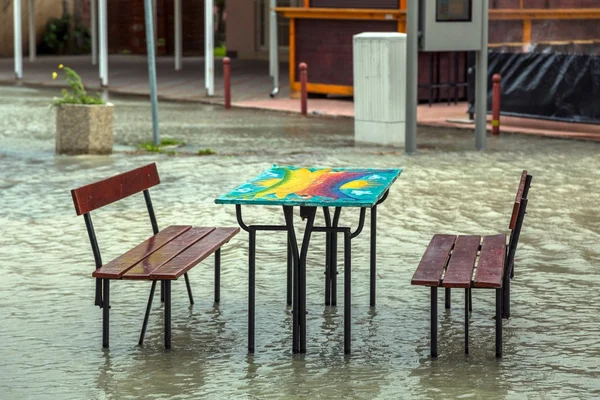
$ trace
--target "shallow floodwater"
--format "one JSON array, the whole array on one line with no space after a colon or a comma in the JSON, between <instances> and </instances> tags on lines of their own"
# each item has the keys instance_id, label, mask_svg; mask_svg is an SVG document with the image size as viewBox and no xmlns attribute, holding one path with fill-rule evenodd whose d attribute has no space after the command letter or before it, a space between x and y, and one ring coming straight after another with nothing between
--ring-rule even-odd
<instances>
[{"instance_id":1,"label":"shallow floodwater","mask_svg":"<svg viewBox=\"0 0 600 400\"><path fill-rule=\"evenodd\" d=\"M440 398L543 399L600 398L600 144L513 136L490 139L488 152L475 152L471 133L419 131L419 154L408 157L395 150L353 145L352 120L318 119L245 110L225 112L222 108L195 104L160 104L161 134L186 141L185 151L212 148L217 156L129 155L139 141L151 139L149 104L137 99L114 99L116 151L113 156L54 156L54 112L46 106L54 92L0 86L0 399L279 398L436 399ZM234 207L215 205L214 198L274 164L315 166L402 167L404 171L379 210L377 308L369 309L369 228L353 241L353 354L346 358L343 353L343 307L324 307L324 237L316 233L311 244L307 269L308 353L304 356L291 356L291 312L285 305L285 237L279 233L262 233L258 236L256 355L247 355L247 234L241 233L224 248L222 260L222 303L213 307L213 268L211 258L190 272L196 303L190 308L183 280L173 284L173 350L163 348L162 309L157 296L144 346L136 346L150 286L147 282L114 282L111 286L111 349L101 349L101 310L94 306L93 260L82 217L76 217L69 189L155 161L163 183L151 191L160 224L236 225ZM494 357L494 290L474 291L470 355L463 355L463 292L454 291L451 311L440 308L439 360L429 359L429 290L410 286L410 279L433 232L446 232L491 234L506 231L520 173L524 168L534 176L528 211L517 256L511 319L504 326L504 359ZM133 197L92 214L104 260L108 261L152 234L141 195ZM256 223L279 223L284 220L279 208L247 208L246 219ZM344 210L341 223L356 225L358 214ZM343 274L340 267L339 304L343 297Z\"/></svg>"}]
</instances>

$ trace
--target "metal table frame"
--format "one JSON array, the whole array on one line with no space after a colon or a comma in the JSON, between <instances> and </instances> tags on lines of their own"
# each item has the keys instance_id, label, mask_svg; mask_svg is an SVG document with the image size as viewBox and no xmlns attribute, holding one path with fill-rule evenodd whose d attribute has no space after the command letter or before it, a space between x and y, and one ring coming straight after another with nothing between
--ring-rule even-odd
<instances>
[{"instance_id":1,"label":"metal table frame","mask_svg":"<svg viewBox=\"0 0 600 400\"><path fill-rule=\"evenodd\" d=\"M354 232L348 227L338 227L342 207L335 207L333 221L328 207L323 207L326 226L314 226L317 206L300 206L300 216L307 221L300 249L294 228L294 220L293 206L282 206L286 225L248 225L243 221L241 205L236 203L236 217L241 229L249 233L249 279L248 316L248 351L253 354L255 350L255 281L256 259L256 234L260 231L287 231L287 304L293 307L293 338L292 353L306 353L306 262L309 244L313 232L326 232L325 306L337 306L337 241L339 232L344 235L344 352L348 355L351 351L351 240L362 232L365 220L366 208L361 206L358 226ZM374 308L376 301L376 228L377 206L387 199L389 188L381 198L371 209L370 264L370 306Z\"/></svg>"}]
</instances>

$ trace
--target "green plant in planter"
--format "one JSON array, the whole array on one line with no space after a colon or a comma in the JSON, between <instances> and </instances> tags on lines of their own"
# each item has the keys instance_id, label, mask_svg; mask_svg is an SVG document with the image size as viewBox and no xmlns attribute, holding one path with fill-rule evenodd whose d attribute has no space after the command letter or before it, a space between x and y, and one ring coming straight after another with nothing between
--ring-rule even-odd
<instances>
[{"instance_id":1,"label":"green plant in planter","mask_svg":"<svg viewBox=\"0 0 600 400\"><path fill-rule=\"evenodd\" d=\"M57 106L64 104L102 105L106 102L98 95L92 96L88 95L85 89L80 76L72 69L61 64L57 67L64 72L65 79L71 88L71 92L67 89L62 89L62 97L54 98L52 105ZM56 72L52 72L52 79L58 79L58 73Z\"/></svg>"}]
</instances>

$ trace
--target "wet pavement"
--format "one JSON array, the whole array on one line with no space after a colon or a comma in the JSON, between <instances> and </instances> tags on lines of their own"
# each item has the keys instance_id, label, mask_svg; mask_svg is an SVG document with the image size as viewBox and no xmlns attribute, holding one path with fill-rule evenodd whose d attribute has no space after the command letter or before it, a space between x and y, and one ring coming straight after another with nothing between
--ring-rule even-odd
<instances>
[{"instance_id":1,"label":"wet pavement","mask_svg":"<svg viewBox=\"0 0 600 400\"><path fill-rule=\"evenodd\" d=\"M160 104L161 134L186 141L185 151L209 148L218 152L212 156L129 155L138 142L151 139L149 104L138 99L114 99L116 153L111 156L54 156L54 111L46 105L54 92L0 86L0 339L0 399L252 398L382 398L583 399L600 397L600 318L597 287L600 283L600 144L518 136L490 138L488 152L475 152L473 136L462 131L419 131L419 155L407 157L397 150L353 145L353 121L344 119L312 119L248 110L226 111L221 108L198 104ZM214 205L214 198L274 164L405 168L379 212L378 306L369 309L369 227L353 243L353 355L343 357L343 307L324 307L324 238L316 235L311 244L307 266L308 355L291 356L291 312L285 305L285 236L267 232L258 236L256 354L249 357L246 350L247 236L240 233L223 251L221 306L212 305L213 260L207 260L189 273L197 304L190 308L183 280L173 284L173 350L163 349L162 308L156 300L144 347L136 346L150 285L146 282L114 282L111 292L111 348L101 349L101 312L94 304L93 260L82 217L75 216L69 190L83 184L155 161L163 183L152 192L159 224L236 225L234 207ZM494 358L494 291L474 290L470 356L463 355L463 293L455 293L451 311L440 310L439 360L429 360L429 290L410 286L410 279L433 232L493 234L506 231L520 173L525 168L534 176L526 219L517 256L511 319L504 326L504 359ZM138 195L94 213L94 221L104 261L113 258L152 234L142 199ZM258 207L246 210L246 220L258 223L281 223L284 217L278 208ZM344 211L341 223L356 225L358 215ZM339 295L343 295L343 274L340 270Z\"/></svg>"}]
</instances>

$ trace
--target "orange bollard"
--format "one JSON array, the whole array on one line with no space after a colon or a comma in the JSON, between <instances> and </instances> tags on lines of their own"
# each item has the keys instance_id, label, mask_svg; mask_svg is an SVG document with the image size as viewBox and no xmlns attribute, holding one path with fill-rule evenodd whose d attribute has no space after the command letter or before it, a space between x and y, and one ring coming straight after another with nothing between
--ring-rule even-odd
<instances>
[{"instance_id":1,"label":"orange bollard","mask_svg":"<svg viewBox=\"0 0 600 400\"><path fill-rule=\"evenodd\" d=\"M498 74L494 74L492 79L493 81L493 88L492 111L492 134L496 136L500 134L500 118L501 96L501 76Z\"/></svg>"},{"instance_id":2,"label":"orange bollard","mask_svg":"<svg viewBox=\"0 0 600 400\"><path fill-rule=\"evenodd\" d=\"M225 57L223 60L224 82L224 92L225 108L227 109L231 108L231 61L229 57Z\"/></svg>"},{"instance_id":3,"label":"orange bollard","mask_svg":"<svg viewBox=\"0 0 600 400\"><path fill-rule=\"evenodd\" d=\"M301 89L301 112L303 116L307 115L308 108L307 101L307 64L303 62L299 64L300 75Z\"/></svg>"}]
</instances>

